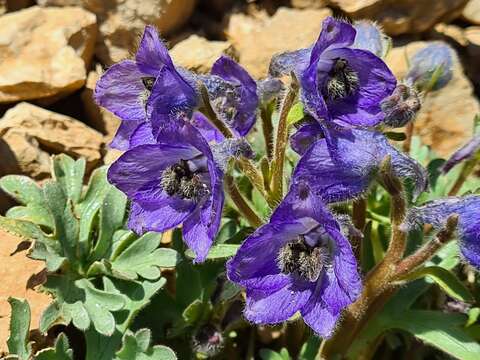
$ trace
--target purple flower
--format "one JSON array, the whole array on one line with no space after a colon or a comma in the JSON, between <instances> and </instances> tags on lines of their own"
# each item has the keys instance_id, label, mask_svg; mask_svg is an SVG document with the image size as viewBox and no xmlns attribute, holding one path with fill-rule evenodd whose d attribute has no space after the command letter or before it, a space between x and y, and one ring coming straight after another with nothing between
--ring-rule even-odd
<instances>
[{"instance_id":1,"label":"purple flower","mask_svg":"<svg viewBox=\"0 0 480 360\"><path fill-rule=\"evenodd\" d=\"M159 129L157 137L153 137L148 123L139 126L131 137L134 147L124 153L108 170L108 180L126 194L132 203L128 226L139 234L148 231L163 232L182 224L183 236L187 245L195 252L197 262L204 261L219 227L224 200L223 185L223 173L215 161L211 150L207 142L196 128L190 124L181 120L177 120Z\"/></svg>"},{"instance_id":2,"label":"purple flower","mask_svg":"<svg viewBox=\"0 0 480 360\"><path fill-rule=\"evenodd\" d=\"M473 266L480 270L480 196L476 195L462 197L454 197L433 201L419 207L410 208L405 224L406 228L411 228L421 226L424 224L430 224L439 229L444 226L449 216L456 214L459 216L457 229L460 248L461 252L466 260Z\"/></svg>"},{"instance_id":3,"label":"purple flower","mask_svg":"<svg viewBox=\"0 0 480 360\"><path fill-rule=\"evenodd\" d=\"M476 156L480 153L480 134L475 136L466 144L454 153L444 164L441 170L445 173L449 172L454 166L465 160L470 159Z\"/></svg>"},{"instance_id":4,"label":"purple flower","mask_svg":"<svg viewBox=\"0 0 480 360\"><path fill-rule=\"evenodd\" d=\"M453 59L455 55L451 47L444 43L440 42L435 42L416 52L410 61L410 68L408 73L405 78L408 82L416 85L420 90L437 90L443 87L451 80L452 76Z\"/></svg>"},{"instance_id":5,"label":"purple flower","mask_svg":"<svg viewBox=\"0 0 480 360\"><path fill-rule=\"evenodd\" d=\"M418 197L426 188L428 183L426 171L414 160L392 146L382 133L360 129L330 129L330 141L324 138L314 141L319 135L319 124L311 123L303 126L292 138L292 147L302 155L292 177L293 183L304 182L309 184L313 192L319 196L324 202L329 203L350 200L363 195L376 178L382 162L387 155L391 156L393 170L399 178L411 178L414 182L414 198Z\"/></svg>"},{"instance_id":6,"label":"purple flower","mask_svg":"<svg viewBox=\"0 0 480 360\"><path fill-rule=\"evenodd\" d=\"M154 26L147 26L141 40L134 60L125 60L111 66L101 77L97 83L94 96L97 103L121 118L122 123L111 146L124 150L128 148L129 138L137 126L146 120L147 112L147 103L152 93L157 78L166 66L173 67L172 62L165 46L160 40Z\"/></svg>"},{"instance_id":7,"label":"purple flower","mask_svg":"<svg viewBox=\"0 0 480 360\"><path fill-rule=\"evenodd\" d=\"M299 311L307 324L319 335L326 338L331 336L343 309L356 300L361 291L361 282L357 269L357 264L348 240L344 236L337 220L316 197L310 197L308 187L303 186L292 189L286 198L273 214L269 223L261 227L242 244L237 253L227 264L227 273L230 280L246 288L247 299L244 314L249 321L260 324L272 324L286 321Z\"/></svg>"},{"instance_id":8,"label":"purple flower","mask_svg":"<svg viewBox=\"0 0 480 360\"><path fill-rule=\"evenodd\" d=\"M221 56L214 64L211 71L211 75L201 76L199 77L207 89L211 105L219 118L235 132L238 136L245 136L253 126L256 120L256 112L259 101L257 93L257 84L247 71L229 57L225 56Z\"/></svg>"},{"instance_id":9,"label":"purple flower","mask_svg":"<svg viewBox=\"0 0 480 360\"><path fill-rule=\"evenodd\" d=\"M306 111L312 115L318 121L325 120L329 121L336 120L348 125L361 126L374 126L384 119L384 115L379 103L393 92L396 84L396 79L384 62L370 51L356 48L354 44L356 35L356 31L353 26L345 22L330 17L324 20L321 33L316 43L310 48L282 54L273 59L270 68L272 75L279 75L291 71L295 71L300 80L302 89L302 99Z\"/></svg>"}]
</instances>

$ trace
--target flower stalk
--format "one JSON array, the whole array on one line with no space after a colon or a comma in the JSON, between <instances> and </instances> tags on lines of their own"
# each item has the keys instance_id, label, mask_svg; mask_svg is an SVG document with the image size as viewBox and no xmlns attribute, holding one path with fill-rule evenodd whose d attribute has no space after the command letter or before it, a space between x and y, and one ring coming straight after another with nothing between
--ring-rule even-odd
<instances>
[{"instance_id":1,"label":"flower stalk","mask_svg":"<svg viewBox=\"0 0 480 360\"><path fill-rule=\"evenodd\" d=\"M462 168L459 175L454 184L450 190L448 194L449 196L453 196L457 195L460 190L465 182L472 173L474 171L478 158L477 156L474 157L466 161L462 166Z\"/></svg>"},{"instance_id":2,"label":"flower stalk","mask_svg":"<svg viewBox=\"0 0 480 360\"><path fill-rule=\"evenodd\" d=\"M283 177L285 157L286 148L288 144L288 115L296 99L299 89L299 84L297 79L292 72L292 80L290 86L284 99L281 107L275 143L274 156L272 164L272 174L271 197L270 201L275 203L280 201L283 195Z\"/></svg>"},{"instance_id":3,"label":"flower stalk","mask_svg":"<svg viewBox=\"0 0 480 360\"><path fill-rule=\"evenodd\" d=\"M262 220L260 218L250 206L244 198L235 184L233 177L230 175L225 175L225 186L230 197L239 211L246 219L252 227L257 228L263 224Z\"/></svg>"}]
</instances>

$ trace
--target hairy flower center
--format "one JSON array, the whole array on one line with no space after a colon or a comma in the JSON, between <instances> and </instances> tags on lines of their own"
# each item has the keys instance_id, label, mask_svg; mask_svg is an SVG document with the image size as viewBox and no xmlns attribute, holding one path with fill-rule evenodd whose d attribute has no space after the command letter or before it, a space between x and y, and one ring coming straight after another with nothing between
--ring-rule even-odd
<instances>
[{"instance_id":1,"label":"hairy flower center","mask_svg":"<svg viewBox=\"0 0 480 360\"><path fill-rule=\"evenodd\" d=\"M141 80L144 87L144 90L140 92L139 99L140 103L142 104L145 109L147 104L148 98L149 98L155 81L155 77L142 77Z\"/></svg>"},{"instance_id":2,"label":"hairy flower center","mask_svg":"<svg viewBox=\"0 0 480 360\"><path fill-rule=\"evenodd\" d=\"M153 77L142 77L141 79L144 86L146 90L148 90L150 93L152 89L155 81L155 78Z\"/></svg>"},{"instance_id":3,"label":"hairy flower center","mask_svg":"<svg viewBox=\"0 0 480 360\"><path fill-rule=\"evenodd\" d=\"M278 265L282 273L295 275L301 278L312 282L317 281L323 269L326 265L328 260L328 253L326 248L321 246L309 246L301 236L283 246L280 250L277 259Z\"/></svg>"},{"instance_id":4,"label":"hairy flower center","mask_svg":"<svg viewBox=\"0 0 480 360\"><path fill-rule=\"evenodd\" d=\"M359 78L357 72L350 67L347 60L339 58L336 59L332 68L329 73L329 78L326 83L325 87L326 97L331 100L338 100L354 94L359 87Z\"/></svg>"},{"instance_id":5,"label":"hairy flower center","mask_svg":"<svg viewBox=\"0 0 480 360\"><path fill-rule=\"evenodd\" d=\"M187 199L197 201L202 197L208 193L208 188L202 181L199 174L190 170L188 163L184 160L180 160L180 162L168 167L163 171L160 182L162 187L167 194L171 196L177 195L183 199Z\"/></svg>"}]
</instances>

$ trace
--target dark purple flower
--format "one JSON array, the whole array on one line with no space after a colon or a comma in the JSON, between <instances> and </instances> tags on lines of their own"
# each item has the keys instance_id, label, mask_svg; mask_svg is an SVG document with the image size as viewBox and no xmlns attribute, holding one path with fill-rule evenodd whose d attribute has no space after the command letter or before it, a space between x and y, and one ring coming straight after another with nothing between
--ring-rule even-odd
<instances>
[{"instance_id":1,"label":"dark purple flower","mask_svg":"<svg viewBox=\"0 0 480 360\"><path fill-rule=\"evenodd\" d=\"M416 52L410 61L410 68L405 78L409 82L416 85L420 90L437 90L445 86L452 78L453 59L455 54L451 47L444 43L440 42L434 42Z\"/></svg>"},{"instance_id":2,"label":"dark purple flower","mask_svg":"<svg viewBox=\"0 0 480 360\"><path fill-rule=\"evenodd\" d=\"M148 100L153 92L157 77L164 71L165 67L172 68L173 64L166 48L159 38L157 32L153 26L147 26L141 40L134 60L125 60L111 66L101 77L97 83L94 96L97 103L121 118L122 123L115 138L112 142L112 147L124 150L128 148L129 138L131 134L139 124L146 121Z\"/></svg>"},{"instance_id":3,"label":"dark purple flower","mask_svg":"<svg viewBox=\"0 0 480 360\"><path fill-rule=\"evenodd\" d=\"M238 136L245 136L253 126L256 120L256 113L258 104L257 85L253 78L240 65L230 58L226 56L221 56L214 64L211 71L211 75L201 76L199 77L207 89L211 105L219 118L233 130Z\"/></svg>"},{"instance_id":4,"label":"dark purple flower","mask_svg":"<svg viewBox=\"0 0 480 360\"><path fill-rule=\"evenodd\" d=\"M331 336L343 309L356 300L361 291L361 282L357 269L357 263L349 243L343 234L340 226L336 219L316 197L309 196L307 187L292 188L286 198L273 214L269 223L261 227L242 244L237 253L227 264L227 273L230 280L246 288L247 299L244 314L249 321L260 324L271 324L286 321L299 311L307 324L319 335L326 338Z\"/></svg>"},{"instance_id":5,"label":"dark purple flower","mask_svg":"<svg viewBox=\"0 0 480 360\"><path fill-rule=\"evenodd\" d=\"M163 232L182 224L183 236L187 244L195 253L197 262L204 261L219 227L224 200L223 185L223 173L215 161L211 150L207 142L196 128L184 121L178 120L161 128L155 140L148 123L139 126L132 136L134 147L124 153L108 170L108 180L126 194L132 203L128 226L139 234L148 231Z\"/></svg>"},{"instance_id":6,"label":"dark purple flower","mask_svg":"<svg viewBox=\"0 0 480 360\"><path fill-rule=\"evenodd\" d=\"M466 144L454 153L445 163L442 168L442 172L446 173L452 169L456 165L465 160L470 159L480 154L480 134L475 136Z\"/></svg>"},{"instance_id":7,"label":"dark purple flower","mask_svg":"<svg viewBox=\"0 0 480 360\"><path fill-rule=\"evenodd\" d=\"M302 99L306 111L320 121L326 120L330 121L334 120L356 126L374 126L383 120L384 116L379 103L393 92L396 84L396 79L384 62L370 51L356 48L354 44L356 35L355 27L345 22L330 17L324 20L321 33L316 43L310 48L282 54L273 59L270 68L273 76L291 71L295 71L300 80L302 89Z\"/></svg>"},{"instance_id":8,"label":"dark purple flower","mask_svg":"<svg viewBox=\"0 0 480 360\"><path fill-rule=\"evenodd\" d=\"M430 224L439 229L444 226L449 216L456 214L459 216L457 229L460 248L461 252L466 260L473 266L480 270L480 196L476 195L461 197L454 197L433 201L421 206L410 209L405 224L406 228L411 228L421 226L424 224Z\"/></svg>"},{"instance_id":9,"label":"dark purple flower","mask_svg":"<svg viewBox=\"0 0 480 360\"><path fill-rule=\"evenodd\" d=\"M417 162L392 146L382 133L360 129L350 129L330 130L330 141L324 138L314 141L319 133L319 124L308 124L301 128L292 139L293 146L302 156L292 176L293 183L302 182L308 183L313 191L326 203L337 202L351 200L364 194L376 178L382 162L387 156L391 156L392 168L396 175L401 178L411 178L414 182L414 197L418 197L427 187L427 173ZM308 138L312 141L308 147Z\"/></svg>"}]
</instances>

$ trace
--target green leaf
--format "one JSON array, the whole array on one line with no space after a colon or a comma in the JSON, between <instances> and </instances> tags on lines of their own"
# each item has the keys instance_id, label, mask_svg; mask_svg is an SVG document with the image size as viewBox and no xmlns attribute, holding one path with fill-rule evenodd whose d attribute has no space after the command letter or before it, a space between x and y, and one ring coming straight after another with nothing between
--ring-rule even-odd
<instances>
[{"instance_id":1,"label":"green leaf","mask_svg":"<svg viewBox=\"0 0 480 360\"><path fill-rule=\"evenodd\" d=\"M393 328L399 328L409 332L419 339L429 344L458 359L465 360L477 360L480 353L480 345L465 332L462 327L466 318L460 314L448 314L437 311L415 310L411 310L400 315L392 325Z\"/></svg>"},{"instance_id":2,"label":"green leaf","mask_svg":"<svg viewBox=\"0 0 480 360\"><path fill-rule=\"evenodd\" d=\"M140 329L134 335L131 331L127 331L123 338L122 348L118 351L116 360L146 360L150 359L155 360L173 360L177 359L174 352L166 346L160 346L160 345L150 348L150 340L151 334L149 329Z\"/></svg>"},{"instance_id":3,"label":"green leaf","mask_svg":"<svg viewBox=\"0 0 480 360\"><path fill-rule=\"evenodd\" d=\"M405 278L407 280L415 280L420 278L427 277L434 281L437 284L451 297L458 300L466 302L473 302L473 297L469 291L460 281L453 273L448 270L438 266L428 266L419 269L415 271Z\"/></svg>"},{"instance_id":4,"label":"green leaf","mask_svg":"<svg viewBox=\"0 0 480 360\"><path fill-rule=\"evenodd\" d=\"M42 313L40 320L39 329L42 333L46 333L54 323L58 320L61 315L61 312L60 307L56 301L53 301Z\"/></svg>"},{"instance_id":5,"label":"green leaf","mask_svg":"<svg viewBox=\"0 0 480 360\"><path fill-rule=\"evenodd\" d=\"M103 203L100 209L99 220L99 236L91 257L92 260L98 260L105 256L111 245L114 233L123 226L126 210L127 199L125 195L116 188L112 186L103 200Z\"/></svg>"},{"instance_id":6,"label":"green leaf","mask_svg":"<svg viewBox=\"0 0 480 360\"><path fill-rule=\"evenodd\" d=\"M108 182L106 173L108 168L106 166L95 169L91 176L88 184L87 189L81 201L78 205L79 209L81 210L90 203L95 201L97 199L102 199L111 186Z\"/></svg>"},{"instance_id":7,"label":"green leaf","mask_svg":"<svg viewBox=\"0 0 480 360\"><path fill-rule=\"evenodd\" d=\"M304 115L304 112L303 105L300 101L292 106L288 114L287 119L287 123L288 125L292 125L299 121L303 119Z\"/></svg>"},{"instance_id":8,"label":"green leaf","mask_svg":"<svg viewBox=\"0 0 480 360\"><path fill-rule=\"evenodd\" d=\"M10 354L17 355L20 360L29 360L32 353L32 346L28 341L31 317L30 308L27 301L9 297L8 301L11 307L12 311L10 322L10 335L7 344Z\"/></svg>"},{"instance_id":9,"label":"green leaf","mask_svg":"<svg viewBox=\"0 0 480 360\"><path fill-rule=\"evenodd\" d=\"M18 175L8 175L0 178L0 188L6 193L11 196L22 205L32 204L30 203L40 204L44 203L44 200L42 192L39 186L33 180L26 176Z\"/></svg>"},{"instance_id":10,"label":"green leaf","mask_svg":"<svg viewBox=\"0 0 480 360\"><path fill-rule=\"evenodd\" d=\"M85 172L85 159L82 158L76 161L70 157L64 154L54 156L52 159L53 169L53 174L55 179L61 186L67 198L75 204L79 202L82 191L83 180Z\"/></svg>"},{"instance_id":11,"label":"green leaf","mask_svg":"<svg viewBox=\"0 0 480 360\"><path fill-rule=\"evenodd\" d=\"M261 349L259 352L260 358L263 360L290 360L291 358L289 354L287 349L283 348L282 348L280 352L281 353L278 353L272 350L268 349Z\"/></svg>"},{"instance_id":12,"label":"green leaf","mask_svg":"<svg viewBox=\"0 0 480 360\"><path fill-rule=\"evenodd\" d=\"M298 360L313 360L315 359L319 349L321 343L321 339L318 337L313 335L308 338L308 339L303 345L300 351L299 355Z\"/></svg>"},{"instance_id":13,"label":"green leaf","mask_svg":"<svg viewBox=\"0 0 480 360\"><path fill-rule=\"evenodd\" d=\"M465 326L468 327L476 323L480 315L480 308L476 307L472 308L471 308L468 313L468 320Z\"/></svg>"},{"instance_id":14,"label":"green leaf","mask_svg":"<svg viewBox=\"0 0 480 360\"><path fill-rule=\"evenodd\" d=\"M384 135L388 138L394 141L404 141L406 138L406 134L402 132L396 132L388 131L390 132L385 132Z\"/></svg>"},{"instance_id":15,"label":"green leaf","mask_svg":"<svg viewBox=\"0 0 480 360\"><path fill-rule=\"evenodd\" d=\"M36 225L28 221L20 220L13 219L0 216L0 229L19 237L29 240L44 240L44 235L40 228Z\"/></svg>"},{"instance_id":16,"label":"green leaf","mask_svg":"<svg viewBox=\"0 0 480 360\"><path fill-rule=\"evenodd\" d=\"M175 250L167 248L158 248L162 234L150 232L135 241L118 256L112 263L112 269L121 273L127 277L135 280L139 276L150 280L154 280L159 278L161 274L159 268L169 268L173 267L179 262L180 258L178 254Z\"/></svg>"},{"instance_id":17,"label":"green leaf","mask_svg":"<svg viewBox=\"0 0 480 360\"><path fill-rule=\"evenodd\" d=\"M229 258L235 255L240 245L234 244L216 244L218 245L212 246L208 254L207 259L212 260L220 260L224 259ZM186 256L194 260L195 256L192 250L188 249L185 253Z\"/></svg>"},{"instance_id":18,"label":"green leaf","mask_svg":"<svg viewBox=\"0 0 480 360\"><path fill-rule=\"evenodd\" d=\"M69 346L68 337L62 332L57 338L55 342L55 348L44 349L38 352L35 356L36 360L73 360L73 350Z\"/></svg>"},{"instance_id":19,"label":"green leaf","mask_svg":"<svg viewBox=\"0 0 480 360\"><path fill-rule=\"evenodd\" d=\"M36 203L31 203L26 206L18 206L10 208L6 213L7 217L20 220L28 221L38 225L42 225L49 228L53 230L54 226L52 218L45 205Z\"/></svg>"}]
</instances>

